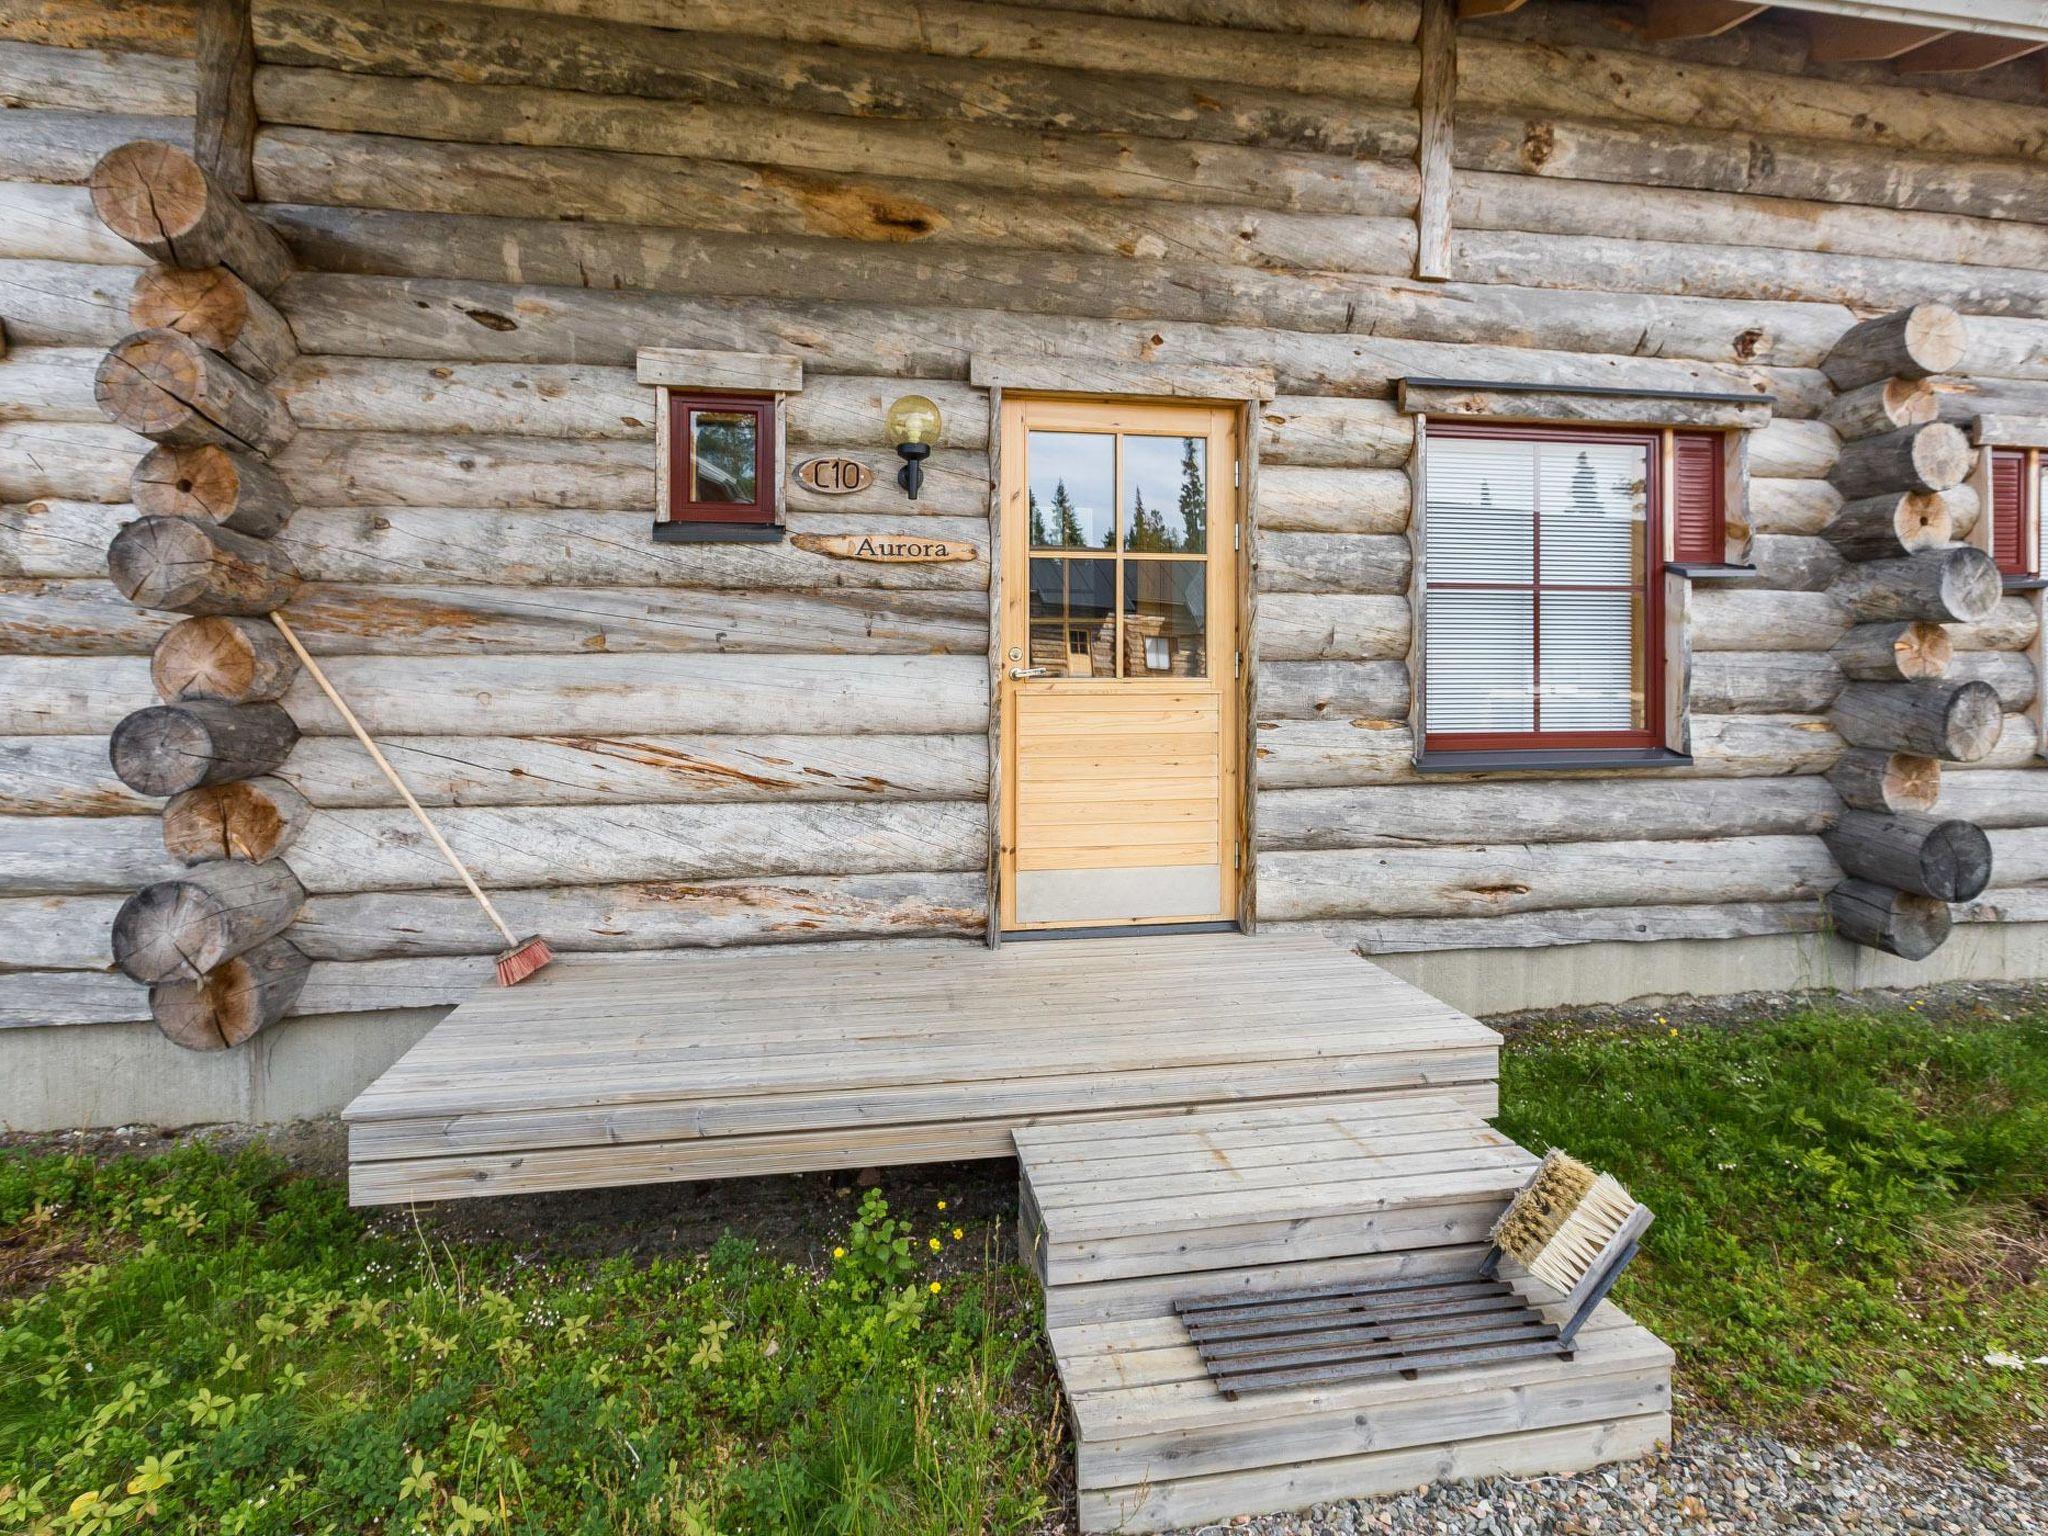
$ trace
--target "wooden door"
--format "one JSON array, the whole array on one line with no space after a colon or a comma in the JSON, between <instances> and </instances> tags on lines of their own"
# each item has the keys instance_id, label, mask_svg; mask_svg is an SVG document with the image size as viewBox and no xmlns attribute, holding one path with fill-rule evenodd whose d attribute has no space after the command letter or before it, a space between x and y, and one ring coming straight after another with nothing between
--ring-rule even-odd
<instances>
[{"instance_id":1,"label":"wooden door","mask_svg":"<svg viewBox=\"0 0 2048 1536\"><path fill-rule=\"evenodd\" d=\"M1006 397L1002 417L1002 767L1000 919L1006 931L1235 919L1239 870L1240 655L1237 558L1241 540L1235 407Z\"/></svg>"}]
</instances>

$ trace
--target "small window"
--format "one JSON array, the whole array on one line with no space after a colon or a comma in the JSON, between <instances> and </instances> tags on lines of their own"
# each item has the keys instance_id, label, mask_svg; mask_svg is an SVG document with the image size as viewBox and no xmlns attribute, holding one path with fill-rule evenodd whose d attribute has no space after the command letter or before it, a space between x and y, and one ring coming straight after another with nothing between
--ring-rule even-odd
<instances>
[{"instance_id":1,"label":"small window","mask_svg":"<svg viewBox=\"0 0 2048 1536\"><path fill-rule=\"evenodd\" d=\"M668 396L666 486L666 520L672 523L751 525L772 525L776 520L775 481L776 404L771 396L689 394L671 390Z\"/></svg>"},{"instance_id":2,"label":"small window","mask_svg":"<svg viewBox=\"0 0 2048 1536\"><path fill-rule=\"evenodd\" d=\"M2011 450L2001 449L1991 452L1991 477L1989 549L2002 575L2022 579L2036 577L2048 569L2043 557L2041 524L2043 477L2048 468L2039 449Z\"/></svg>"},{"instance_id":3,"label":"small window","mask_svg":"<svg viewBox=\"0 0 2048 1536\"><path fill-rule=\"evenodd\" d=\"M1721 434L1649 430L1516 427L1431 421L1425 457L1422 705L1425 753L1660 749L1665 745L1661 611L1665 550L1678 560L1720 564L1725 558L1725 450Z\"/></svg>"}]
</instances>

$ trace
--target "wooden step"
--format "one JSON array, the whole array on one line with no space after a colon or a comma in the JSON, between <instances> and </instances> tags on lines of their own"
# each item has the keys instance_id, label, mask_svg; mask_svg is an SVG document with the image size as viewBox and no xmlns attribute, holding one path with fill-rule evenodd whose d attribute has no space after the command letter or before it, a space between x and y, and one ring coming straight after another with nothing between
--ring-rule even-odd
<instances>
[{"instance_id":1,"label":"wooden step","mask_svg":"<svg viewBox=\"0 0 2048 1536\"><path fill-rule=\"evenodd\" d=\"M1476 1274L1490 1225L1538 1161L1452 1098L1420 1096L1397 1101L1349 1095L1314 1103L1018 1130L1026 1245L1046 1283L1047 1329L1071 1412L1082 1531L1152 1531L1335 1499L1376 1496L1443 1479L1567 1472L1648 1452L1669 1434L1671 1350L1608 1303L1579 1332L1573 1356L1539 1355L1224 1396L1173 1309L1177 1299L1264 1295L1292 1289L1405 1281L1424 1285ZM1508 1262L1501 1274L1554 1325L1565 1321L1560 1297Z\"/></svg>"}]
</instances>

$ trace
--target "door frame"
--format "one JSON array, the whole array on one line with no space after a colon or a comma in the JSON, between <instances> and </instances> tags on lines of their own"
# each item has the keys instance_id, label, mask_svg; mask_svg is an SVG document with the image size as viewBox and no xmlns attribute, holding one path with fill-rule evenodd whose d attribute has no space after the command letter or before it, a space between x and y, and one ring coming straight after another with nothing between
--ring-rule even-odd
<instances>
[{"instance_id":1,"label":"door frame","mask_svg":"<svg viewBox=\"0 0 2048 1536\"><path fill-rule=\"evenodd\" d=\"M1219 755L1221 846L1226 895L1215 922L1251 932L1254 924L1254 721L1256 652L1253 642L1257 401L1249 400L991 387L989 391L991 469L989 830L987 942L993 948L1007 938L1051 938L1112 932L1187 931L1188 920L1125 919L1017 930L1006 928L1005 915L1012 904L1017 736L1006 646L1012 624L1028 634L1028 621L1015 606L1029 601L1029 539L1008 537L1012 522L1024 528L1027 414L1038 408L1055 417L1071 406L1075 425L1087 431L1156 430L1162 417L1204 418L1211 449L1210 599L1227 598L1232 644L1212 648L1212 672L1221 709ZM1231 486L1220 487L1221 460L1229 459ZM1230 545L1221 547L1222 514L1227 513ZM1234 679L1215 670L1221 664L1234 667ZM1228 454L1214 451L1219 432Z\"/></svg>"}]
</instances>

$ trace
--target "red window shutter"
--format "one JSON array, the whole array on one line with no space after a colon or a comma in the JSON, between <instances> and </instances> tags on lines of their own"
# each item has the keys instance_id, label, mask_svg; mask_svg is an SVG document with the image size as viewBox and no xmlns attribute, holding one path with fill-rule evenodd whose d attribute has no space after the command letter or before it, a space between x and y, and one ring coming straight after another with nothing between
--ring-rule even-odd
<instances>
[{"instance_id":1,"label":"red window shutter","mask_svg":"<svg viewBox=\"0 0 2048 1536\"><path fill-rule=\"evenodd\" d=\"M1723 438L1716 433L1677 433L1674 440L1674 470L1671 502L1675 560L1687 563L1721 563L1726 558L1723 462Z\"/></svg>"},{"instance_id":2,"label":"red window shutter","mask_svg":"<svg viewBox=\"0 0 2048 1536\"><path fill-rule=\"evenodd\" d=\"M1991 552L1999 570L2006 575L2023 576L2031 573L2023 543L2025 453L2001 449L1992 454L1991 477Z\"/></svg>"}]
</instances>

